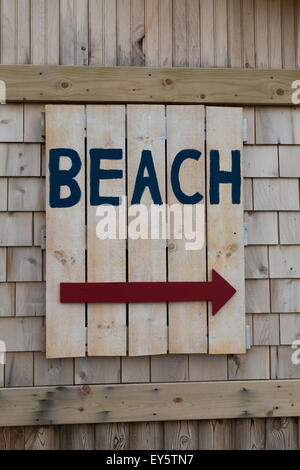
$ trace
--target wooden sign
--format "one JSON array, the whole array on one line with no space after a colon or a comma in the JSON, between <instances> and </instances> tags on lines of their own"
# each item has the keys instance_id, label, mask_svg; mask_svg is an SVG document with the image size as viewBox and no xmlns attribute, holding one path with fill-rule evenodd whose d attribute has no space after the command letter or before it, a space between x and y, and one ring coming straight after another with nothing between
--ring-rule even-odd
<instances>
[{"instance_id":1,"label":"wooden sign","mask_svg":"<svg viewBox=\"0 0 300 470\"><path fill-rule=\"evenodd\" d=\"M206 107L199 105L100 105L74 106L48 105L46 110L47 202L47 221L46 285L47 291L46 346L48 358L95 356L111 356L198 353L223 354L245 352L245 324L242 177L242 108Z\"/></svg>"}]
</instances>

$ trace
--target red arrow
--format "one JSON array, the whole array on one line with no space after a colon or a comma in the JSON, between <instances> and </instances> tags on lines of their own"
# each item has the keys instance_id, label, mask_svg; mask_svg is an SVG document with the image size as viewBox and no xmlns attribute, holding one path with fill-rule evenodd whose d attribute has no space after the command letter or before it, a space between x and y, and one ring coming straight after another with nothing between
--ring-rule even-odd
<instances>
[{"instance_id":1,"label":"red arrow","mask_svg":"<svg viewBox=\"0 0 300 470\"><path fill-rule=\"evenodd\" d=\"M212 301L213 305L212 314L215 315L230 299L235 294L236 290L221 276L214 270L212 270L212 282L152 282L108 283L60 283L60 301L63 303L123 303L174 302L203 301Z\"/></svg>"}]
</instances>

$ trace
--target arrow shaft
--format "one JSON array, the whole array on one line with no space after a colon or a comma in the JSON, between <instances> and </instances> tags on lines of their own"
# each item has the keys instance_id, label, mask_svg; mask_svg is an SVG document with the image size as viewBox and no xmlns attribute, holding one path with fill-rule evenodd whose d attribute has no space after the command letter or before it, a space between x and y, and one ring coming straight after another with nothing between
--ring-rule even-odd
<instances>
[{"instance_id":1,"label":"arrow shaft","mask_svg":"<svg viewBox=\"0 0 300 470\"><path fill-rule=\"evenodd\" d=\"M128 283L60 283L60 295L62 303L124 303L173 302L204 301L213 300L215 294L212 282L132 282Z\"/></svg>"}]
</instances>

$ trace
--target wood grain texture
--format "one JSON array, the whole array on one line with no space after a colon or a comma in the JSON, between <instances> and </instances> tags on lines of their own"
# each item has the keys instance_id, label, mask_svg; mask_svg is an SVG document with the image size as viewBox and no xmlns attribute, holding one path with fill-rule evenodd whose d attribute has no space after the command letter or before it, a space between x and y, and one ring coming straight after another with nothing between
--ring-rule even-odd
<instances>
[{"instance_id":1,"label":"wood grain texture","mask_svg":"<svg viewBox=\"0 0 300 470\"><path fill-rule=\"evenodd\" d=\"M113 193L115 197L122 197L126 195L126 177L125 130L125 106L114 106L105 105L101 106L87 106L87 149L88 155L91 149L99 148L106 149L110 148L121 149L123 159L114 161L104 159L101 163L101 169L122 170L123 178L101 182L101 196L109 196ZM97 215L97 207L91 206L88 201L87 218L87 282L126 282L126 239L112 239L101 240L97 237L96 228L100 219ZM126 304L88 304L88 356L117 356L126 355L127 351ZM88 158L87 173L90 174L90 158ZM91 200L89 188L87 194L87 201Z\"/></svg>"},{"instance_id":2,"label":"wood grain texture","mask_svg":"<svg viewBox=\"0 0 300 470\"><path fill-rule=\"evenodd\" d=\"M89 29L88 22L88 0L60 0L60 60L62 64L71 65L88 65L88 33Z\"/></svg>"},{"instance_id":3,"label":"wood grain texture","mask_svg":"<svg viewBox=\"0 0 300 470\"><path fill-rule=\"evenodd\" d=\"M223 104L249 105L253 104L270 105L291 105L291 83L299 77L296 70L214 69L186 68L112 67L95 67L87 68L72 66L59 66L13 65L9 66L0 65L0 75L7 85L7 102L14 102L70 102L103 103L107 102L176 103Z\"/></svg>"},{"instance_id":4,"label":"wood grain texture","mask_svg":"<svg viewBox=\"0 0 300 470\"><path fill-rule=\"evenodd\" d=\"M115 451L129 450L129 431L130 425L127 423L118 423L116 424L99 424L95 426L95 446L96 450L117 450Z\"/></svg>"},{"instance_id":5,"label":"wood grain texture","mask_svg":"<svg viewBox=\"0 0 300 470\"><path fill-rule=\"evenodd\" d=\"M4 0L1 4L1 59L2 63L11 64L26 64L30 63L30 0Z\"/></svg>"},{"instance_id":6,"label":"wood grain texture","mask_svg":"<svg viewBox=\"0 0 300 470\"><path fill-rule=\"evenodd\" d=\"M128 211L133 210L132 199L142 151L146 149L151 150L162 200L166 202L165 193L165 106L155 105L151 106L143 105L129 105L127 109L128 169ZM163 354L167 352L167 306L163 303L149 303L147 304L129 304L129 314L128 347L130 356L141 356L157 354ZM136 239L128 238L128 282L166 282L166 241L162 239ZM141 204L150 208L153 203L149 189L147 187L141 199ZM128 224L132 222L132 218L128 217Z\"/></svg>"},{"instance_id":7,"label":"wood grain texture","mask_svg":"<svg viewBox=\"0 0 300 470\"><path fill-rule=\"evenodd\" d=\"M54 65L59 64L59 43L60 39L59 34L59 24L60 20L59 9L59 0L32 0L31 5L31 63L44 65L42 64Z\"/></svg>"},{"instance_id":8,"label":"wood grain texture","mask_svg":"<svg viewBox=\"0 0 300 470\"><path fill-rule=\"evenodd\" d=\"M25 450L59 450L60 446L59 432L59 428L56 426L36 426L32 427L25 427Z\"/></svg>"},{"instance_id":9,"label":"wood grain texture","mask_svg":"<svg viewBox=\"0 0 300 470\"><path fill-rule=\"evenodd\" d=\"M216 316L211 315L211 304L208 309L209 354L245 353L245 321L244 308L245 304L244 265L243 203L241 198L240 204L232 204L231 185L220 185L220 203L215 205L208 199L207 206L207 244L208 248L207 257L208 275L211 280L211 270L214 269L233 285L237 292ZM216 149L219 153L220 171L232 171L232 150L240 151L241 163L241 179L242 177L243 155L242 132L242 110L238 108L225 108L207 107L207 195L209 191L211 151Z\"/></svg>"},{"instance_id":10,"label":"wood grain texture","mask_svg":"<svg viewBox=\"0 0 300 470\"><path fill-rule=\"evenodd\" d=\"M51 209L47 200L47 303L46 346L48 358L77 357L85 356L85 305L74 305L71 310L68 305L61 304L59 300L59 283L64 280L85 282L85 201L83 197L77 206L66 209ZM47 147L46 151L47 167L47 191L49 195L49 153L52 148L71 148L78 152L81 158L84 158L84 106L47 106ZM83 189L85 178L85 171L83 167L76 178ZM69 163L64 159L64 168L68 168ZM60 233L64 233L64 238L60 237ZM62 193L63 198L69 193Z\"/></svg>"},{"instance_id":11,"label":"wood grain texture","mask_svg":"<svg viewBox=\"0 0 300 470\"><path fill-rule=\"evenodd\" d=\"M175 204L184 212L184 206L180 205L173 192L170 178L172 165L177 154L184 149L192 149L201 153L200 161L186 161L181 174L180 182L182 191L186 194L194 194L198 192L203 196L202 205L205 201L205 160L204 137L204 106L167 106L167 163L168 185L168 206ZM178 303L169 303L169 352L174 354L189 353L207 353L207 304L204 302ZM205 239L202 249L189 250L192 246L188 247L189 243L186 234L188 223L186 218L183 223L183 239L175 239L174 227L170 226L170 237L168 251L168 281L172 282L181 281L206 281L206 248ZM190 219L196 224L196 211L193 207L193 215ZM181 327L186 322L185 328ZM202 216L205 217L205 211Z\"/></svg>"},{"instance_id":12,"label":"wood grain texture","mask_svg":"<svg viewBox=\"0 0 300 470\"><path fill-rule=\"evenodd\" d=\"M300 412L299 389L299 380L253 380L251 381L184 383L121 385L101 385L62 387L22 388L0 389L0 426L31 425L63 424L131 422L144 422L178 420L247 418L254 417L289 417L298 416Z\"/></svg>"}]
</instances>

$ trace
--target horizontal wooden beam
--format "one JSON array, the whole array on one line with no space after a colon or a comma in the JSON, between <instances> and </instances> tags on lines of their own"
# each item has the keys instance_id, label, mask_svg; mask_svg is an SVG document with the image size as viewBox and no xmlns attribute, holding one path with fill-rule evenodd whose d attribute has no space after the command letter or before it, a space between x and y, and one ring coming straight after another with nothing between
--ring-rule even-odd
<instances>
[{"instance_id":1,"label":"horizontal wooden beam","mask_svg":"<svg viewBox=\"0 0 300 470\"><path fill-rule=\"evenodd\" d=\"M0 389L0 426L64 424L154 421L197 419L219 419L262 417L279 417L300 416L300 380L264 381L169 383L117 385L93 385L57 387Z\"/></svg>"},{"instance_id":2,"label":"horizontal wooden beam","mask_svg":"<svg viewBox=\"0 0 300 470\"><path fill-rule=\"evenodd\" d=\"M20 65L0 65L0 80L5 81L7 88L7 102L40 102L49 103L53 102L114 103L199 103L204 104L259 105L292 105L291 96L294 91L291 87L292 83L299 78L300 72L296 70L217 69L125 67L51 66Z\"/></svg>"}]
</instances>

